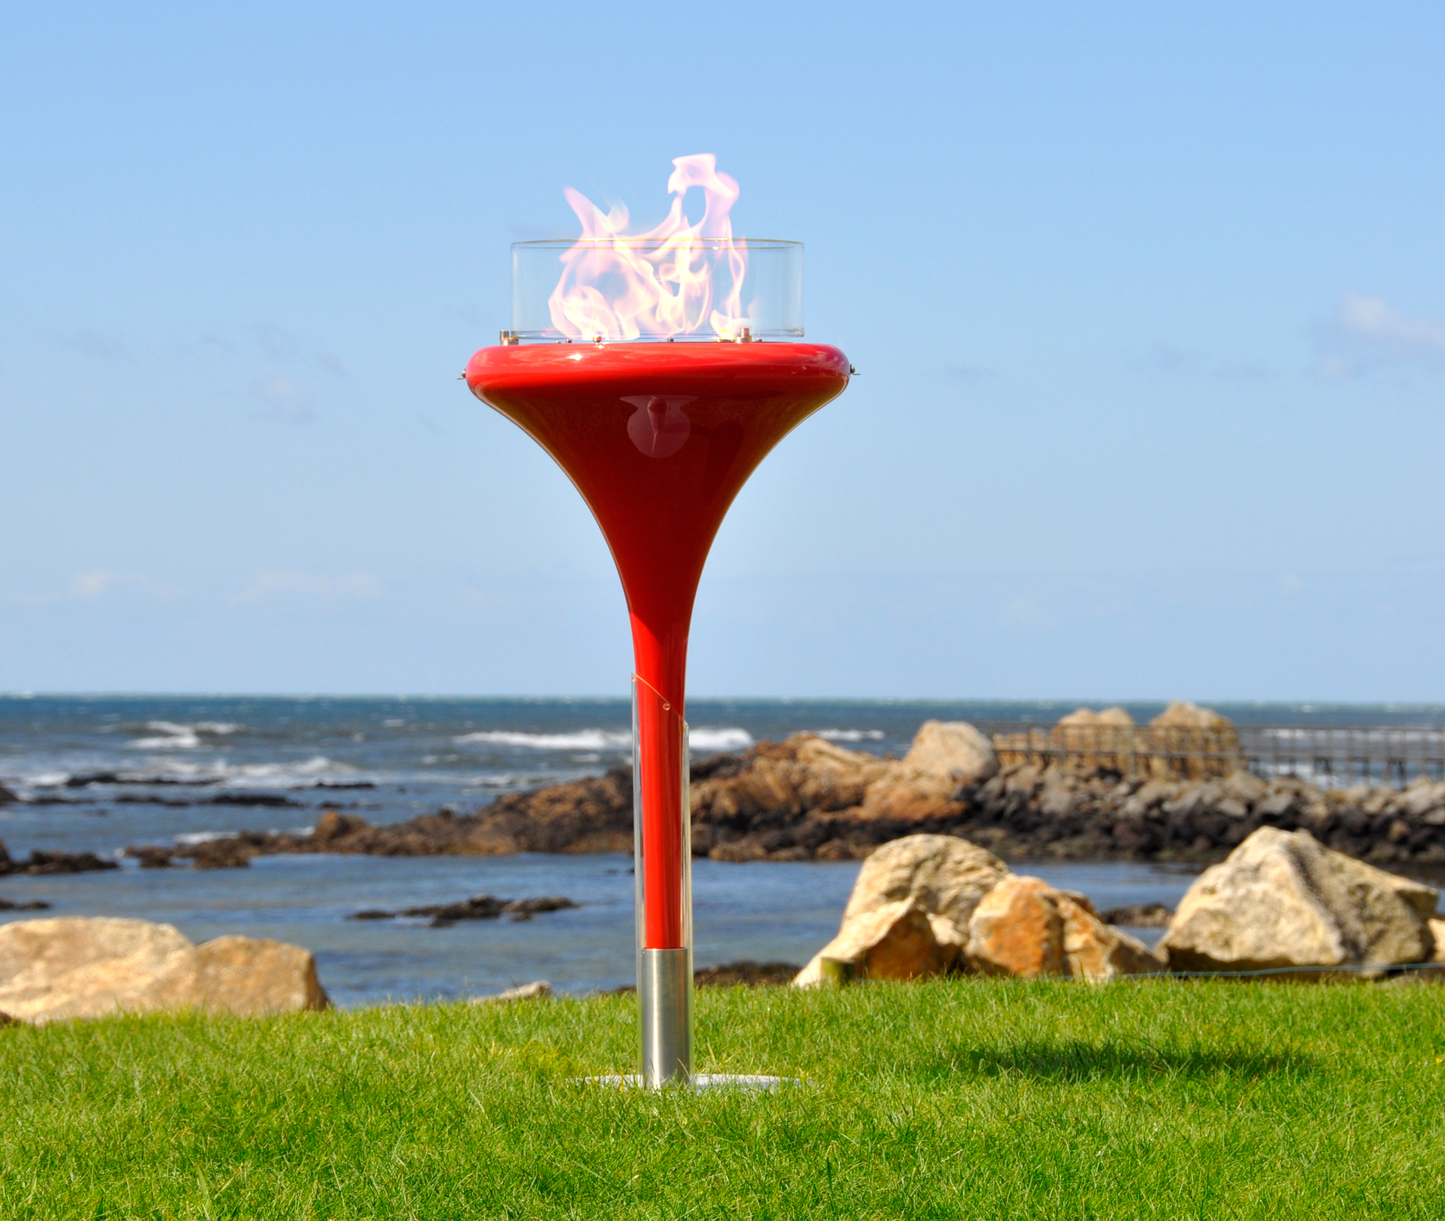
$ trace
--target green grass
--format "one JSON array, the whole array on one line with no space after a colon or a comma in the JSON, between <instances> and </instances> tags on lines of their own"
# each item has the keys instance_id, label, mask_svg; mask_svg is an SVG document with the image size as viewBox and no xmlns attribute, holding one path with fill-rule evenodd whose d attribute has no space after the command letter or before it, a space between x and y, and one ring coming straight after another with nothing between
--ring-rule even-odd
<instances>
[{"instance_id":1,"label":"green grass","mask_svg":"<svg viewBox=\"0 0 1445 1221\"><path fill-rule=\"evenodd\" d=\"M712 990L699 993L699 1069L800 1075L808 1084L779 1094L625 1092L575 1084L573 1077L631 1067L634 1003L625 997L493 1007L392 1007L256 1021L189 1017L122 1019L41 1029L0 1028L0 1218L408 1218L655 1217L1440 1218L1445 1212L1445 988L1156 981L1105 986L950 979L918 985L871 985L835 992Z\"/></svg>"}]
</instances>

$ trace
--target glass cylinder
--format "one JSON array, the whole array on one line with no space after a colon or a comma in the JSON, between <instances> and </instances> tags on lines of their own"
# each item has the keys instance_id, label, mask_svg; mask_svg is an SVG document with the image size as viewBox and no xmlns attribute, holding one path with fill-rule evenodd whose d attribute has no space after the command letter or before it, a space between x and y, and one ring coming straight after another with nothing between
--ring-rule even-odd
<instances>
[{"instance_id":1,"label":"glass cylinder","mask_svg":"<svg viewBox=\"0 0 1445 1221\"><path fill-rule=\"evenodd\" d=\"M615 341L700 339L730 341L801 338L803 334L802 292L803 244L772 239L729 239L680 236L664 240L622 238L518 242L513 245L512 341Z\"/></svg>"}]
</instances>

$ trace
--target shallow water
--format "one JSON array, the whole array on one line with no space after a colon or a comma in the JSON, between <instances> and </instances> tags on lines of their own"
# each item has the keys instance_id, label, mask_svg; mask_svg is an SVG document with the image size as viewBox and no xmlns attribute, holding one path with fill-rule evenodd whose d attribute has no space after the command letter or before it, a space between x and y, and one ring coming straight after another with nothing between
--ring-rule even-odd
<instances>
[{"instance_id":1,"label":"shallow water","mask_svg":"<svg viewBox=\"0 0 1445 1221\"><path fill-rule=\"evenodd\" d=\"M597 772L629 761L630 706L623 700L330 699L151 697L0 697L0 781L26 800L0 808L0 838L17 857L37 848L121 857L125 846L253 829L307 829L324 808L345 808L376 824L402 820L450 804L469 811L508 791ZM628 856L522 856L506 858L375 858L312 856L257 858L248 869L196 872L186 868L140 871L128 859L120 871L67 877L0 879L0 898L51 901L50 915L114 915L169 921L195 940L228 933L273 937L311 948L326 987L342 1005L487 992L539 978L576 993L633 981L633 889ZM803 962L834 934L858 868L857 863L698 863L694 867L696 953L698 965L745 959ZM924 718L1053 721L1073 704L862 701L693 701L689 708L694 756L811 729L859 751L901 755ZM1194 871L1136 862L1015 864L1015 868L1089 895L1101 909L1131 903L1178 901ZM455 902L484 891L510 899L562 893L583 906L521 922L475 921L435 930L421 921L347 921L350 911ZM1257 723L1394 723L1441 719L1441 710L1327 709L1279 705L1232 712ZM213 797L264 794L295 804L280 808L204 804ZM1147 720L1161 705L1130 705L1137 720ZM11 911L0 920L35 917Z\"/></svg>"},{"instance_id":2,"label":"shallow water","mask_svg":"<svg viewBox=\"0 0 1445 1221\"><path fill-rule=\"evenodd\" d=\"M41 899L53 903L50 912L4 912L0 921L65 915L134 917L171 923L195 941L226 934L268 937L305 946L316 955L321 980L337 1005L352 1006L390 999L437 999L492 992L536 979L547 979L562 992L588 992L634 982L633 883L627 854L552 856L527 854L503 858L431 857L282 856L257 858L248 869L198 871L187 868L4 879L0 893L14 901ZM701 965L740 960L804 962L834 935L859 868L856 862L723 863L701 860L694 863L695 960ZM1040 875L1055 886L1087 892L1100 907L1156 901L1174 905L1193 874L1145 862L1017 864L1015 869ZM507 920L465 921L448 928L430 928L425 920L351 921L349 912L451 902L483 892L509 898L564 894L582 906L515 923ZM1139 930L1150 942L1160 930Z\"/></svg>"}]
</instances>

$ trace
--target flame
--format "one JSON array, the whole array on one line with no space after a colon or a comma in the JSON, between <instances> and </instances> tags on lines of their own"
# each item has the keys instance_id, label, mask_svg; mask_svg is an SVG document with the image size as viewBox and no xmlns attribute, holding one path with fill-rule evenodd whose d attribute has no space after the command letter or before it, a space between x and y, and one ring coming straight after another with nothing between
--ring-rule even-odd
<instances>
[{"instance_id":1,"label":"flame","mask_svg":"<svg viewBox=\"0 0 1445 1221\"><path fill-rule=\"evenodd\" d=\"M582 238L560 257L565 270L548 300L552 324L560 333L571 338L629 340L696 334L708 326L717 338L736 339L749 322L739 300L747 265L747 247L734 239L729 211L739 195L738 183L728 174L717 172L715 155L701 154L676 158L666 187L674 197L666 218L654 230L628 235L629 211L619 204L605 214L579 192L569 186L563 193L582 223ZM703 216L696 224L689 223L683 209L685 196L692 187L701 187L706 201Z\"/></svg>"}]
</instances>

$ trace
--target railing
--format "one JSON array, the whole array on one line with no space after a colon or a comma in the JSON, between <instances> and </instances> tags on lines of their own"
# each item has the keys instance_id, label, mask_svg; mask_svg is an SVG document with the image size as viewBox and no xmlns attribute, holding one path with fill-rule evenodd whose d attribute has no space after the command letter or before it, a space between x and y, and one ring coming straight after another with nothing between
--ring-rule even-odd
<instances>
[{"instance_id":1,"label":"railing","mask_svg":"<svg viewBox=\"0 0 1445 1221\"><path fill-rule=\"evenodd\" d=\"M1418 775L1445 781L1445 727L1357 727L1223 726L1201 728L1175 726L1053 725L1019 722L986 722L977 727L991 737L1003 764L1021 762L1166 779L1196 779L1225 776L1243 768L1263 777L1292 775L1327 788L1355 784L1404 786Z\"/></svg>"}]
</instances>

